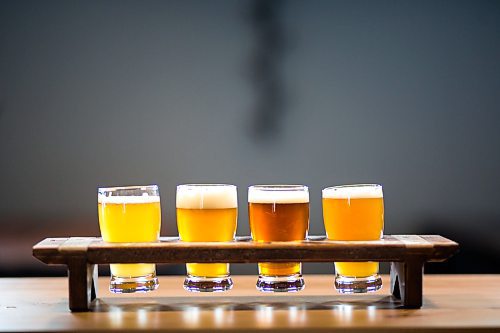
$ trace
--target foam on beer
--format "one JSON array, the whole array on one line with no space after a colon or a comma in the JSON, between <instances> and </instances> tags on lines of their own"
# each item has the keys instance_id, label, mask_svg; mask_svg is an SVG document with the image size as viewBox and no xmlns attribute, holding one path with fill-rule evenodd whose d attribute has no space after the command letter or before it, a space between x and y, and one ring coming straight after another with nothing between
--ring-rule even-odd
<instances>
[{"instance_id":1,"label":"foam on beer","mask_svg":"<svg viewBox=\"0 0 500 333\"><path fill-rule=\"evenodd\" d=\"M233 208L237 208L237 196L236 187L232 186L215 186L211 185L203 186L204 185L192 186L187 185L185 186L180 185L177 190L176 203L176 208L189 209L214 209Z\"/></svg>"},{"instance_id":2,"label":"foam on beer","mask_svg":"<svg viewBox=\"0 0 500 333\"><path fill-rule=\"evenodd\" d=\"M339 199L364 198L382 198L383 196L382 186L348 186L344 187L337 187L327 188L323 190L323 198Z\"/></svg>"},{"instance_id":3,"label":"foam on beer","mask_svg":"<svg viewBox=\"0 0 500 333\"><path fill-rule=\"evenodd\" d=\"M309 203L309 195L308 191L300 191L292 190L288 191L284 190L265 190L250 188L248 194L248 203L276 203L287 204L296 203Z\"/></svg>"},{"instance_id":4,"label":"foam on beer","mask_svg":"<svg viewBox=\"0 0 500 333\"><path fill-rule=\"evenodd\" d=\"M156 195L129 196L110 196L98 195L98 203L105 204L140 204L153 203L160 202L160 197Z\"/></svg>"}]
</instances>

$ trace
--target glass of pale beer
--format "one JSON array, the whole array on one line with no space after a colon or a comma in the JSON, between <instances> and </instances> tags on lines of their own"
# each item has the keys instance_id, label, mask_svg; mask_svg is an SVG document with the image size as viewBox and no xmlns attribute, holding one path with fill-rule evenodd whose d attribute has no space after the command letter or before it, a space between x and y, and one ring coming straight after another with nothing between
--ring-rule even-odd
<instances>
[{"instance_id":1,"label":"glass of pale beer","mask_svg":"<svg viewBox=\"0 0 500 333\"><path fill-rule=\"evenodd\" d=\"M383 238L384 216L384 206L382 186L377 184L357 184L331 187L325 188L322 193L324 223L328 239L333 240L346 241L377 240ZM382 280L378 274L379 266L378 262L335 262L335 288L342 293L363 293L375 291L381 288Z\"/></svg>"},{"instance_id":2,"label":"glass of pale beer","mask_svg":"<svg viewBox=\"0 0 500 333\"><path fill-rule=\"evenodd\" d=\"M257 242L286 241L301 241L306 239L309 226L309 194L307 186L299 185L255 185L248 188L248 201L249 219L252 239ZM301 274L301 262L286 262L284 263L258 263L259 277L256 285L259 290L267 292L289 292L302 290L304 286L304 281Z\"/></svg>"},{"instance_id":3,"label":"glass of pale beer","mask_svg":"<svg viewBox=\"0 0 500 333\"><path fill-rule=\"evenodd\" d=\"M176 204L177 222L180 240L187 242L222 242L234 240L237 224L237 189L235 185L217 184L186 184L177 186ZM233 284L230 274L228 263L186 263L187 276L184 282L184 289L194 292L210 292L225 291L231 289Z\"/></svg>"},{"instance_id":4,"label":"glass of pale beer","mask_svg":"<svg viewBox=\"0 0 500 333\"><path fill-rule=\"evenodd\" d=\"M161 210L159 189L157 185L142 186L112 187L98 188L98 209L99 223L102 237L105 242L155 242L159 240L161 224ZM154 290L159 286L154 264L139 263L135 264L110 264L111 274L110 291L116 293L122 293L145 292Z\"/></svg>"}]
</instances>

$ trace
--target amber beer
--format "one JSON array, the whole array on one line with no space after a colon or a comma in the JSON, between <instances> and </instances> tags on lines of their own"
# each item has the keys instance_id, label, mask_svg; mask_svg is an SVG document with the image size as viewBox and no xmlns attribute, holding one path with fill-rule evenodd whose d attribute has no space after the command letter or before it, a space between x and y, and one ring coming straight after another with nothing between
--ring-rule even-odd
<instances>
[{"instance_id":1,"label":"amber beer","mask_svg":"<svg viewBox=\"0 0 500 333\"><path fill-rule=\"evenodd\" d=\"M324 223L328 239L345 241L358 240L377 240L383 237L384 217L384 207L382 186L370 184L364 185L351 185L331 187L323 190L323 209ZM341 292L360 292L373 291L379 289L381 285L378 275L379 266L377 262L363 262L359 263L347 262L335 262L335 269L337 274L336 285Z\"/></svg>"},{"instance_id":2,"label":"amber beer","mask_svg":"<svg viewBox=\"0 0 500 333\"><path fill-rule=\"evenodd\" d=\"M107 242L156 242L159 238L161 223L161 212L159 192L156 185L143 186L100 188L98 194L98 214L101 233L103 240ZM117 293L154 290L158 285L155 270L155 264L110 264L112 280L111 278L110 291Z\"/></svg>"},{"instance_id":3,"label":"amber beer","mask_svg":"<svg viewBox=\"0 0 500 333\"><path fill-rule=\"evenodd\" d=\"M306 186L286 185L256 185L249 188L248 198L250 227L253 240L258 242L281 241L295 241L304 240L307 236L309 221L309 194ZM259 263L259 279L256 286L263 291L291 291L302 290L304 283L301 274L301 262L288 262L286 263Z\"/></svg>"},{"instance_id":4,"label":"amber beer","mask_svg":"<svg viewBox=\"0 0 500 333\"><path fill-rule=\"evenodd\" d=\"M180 239L187 242L221 242L234 240L237 224L237 197L236 186L221 184L188 184L178 186L176 202L177 222ZM186 267L188 275L184 284L185 289L191 291L222 291L230 289L232 285L228 263L187 263Z\"/></svg>"}]
</instances>

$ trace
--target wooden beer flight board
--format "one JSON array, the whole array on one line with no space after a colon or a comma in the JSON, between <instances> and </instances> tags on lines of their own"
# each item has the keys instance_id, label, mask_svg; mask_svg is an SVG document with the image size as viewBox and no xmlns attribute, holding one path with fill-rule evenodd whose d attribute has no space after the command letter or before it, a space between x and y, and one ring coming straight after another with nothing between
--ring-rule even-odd
<instances>
[{"instance_id":1,"label":"wooden beer flight board","mask_svg":"<svg viewBox=\"0 0 500 333\"><path fill-rule=\"evenodd\" d=\"M261 243L253 242L250 237L237 237L233 242L203 242L189 243L180 241L177 237L161 237L158 243L105 243L101 238L91 237L48 238L33 246L33 256L47 264L58 264L67 265L69 280L69 308L73 311L89 311L92 302L97 296L97 265L115 263L184 263L188 262L207 263L225 262L230 263L283 262L297 261L304 262L332 262L336 261L351 262L370 261L391 262L391 291L394 297L401 300L405 308L420 308L422 304L422 288L423 268L424 262L438 262L446 260L458 251L458 243L437 235L385 235L382 239L373 241L328 241L325 236L309 236L307 240L294 242L271 242Z\"/></svg>"}]
</instances>

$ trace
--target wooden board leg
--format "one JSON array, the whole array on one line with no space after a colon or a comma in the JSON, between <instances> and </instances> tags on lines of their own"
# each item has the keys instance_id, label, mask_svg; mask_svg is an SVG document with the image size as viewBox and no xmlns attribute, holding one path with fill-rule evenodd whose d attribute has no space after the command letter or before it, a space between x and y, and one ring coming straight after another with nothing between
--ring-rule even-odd
<instances>
[{"instance_id":1,"label":"wooden board leg","mask_svg":"<svg viewBox=\"0 0 500 333\"><path fill-rule=\"evenodd\" d=\"M402 300L404 307L409 308L420 308L422 305L423 291L422 287L423 283L423 261L419 260L410 260L403 262L391 262L391 293L397 298Z\"/></svg>"},{"instance_id":2,"label":"wooden board leg","mask_svg":"<svg viewBox=\"0 0 500 333\"><path fill-rule=\"evenodd\" d=\"M90 303L96 299L98 294L98 265L95 265L87 264L88 278L88 282L90 285Z\"/></svg>"},{"instance_id":3,"label":"wooden board leg","mask_svg":"<svg viewBox=\"0 0 500 333\"><path fill-rule=\"evenodd\" d=\"M390 290L392 295L396 298L400 300L402 299L400 281L400 279L404 279L404 269L403 267L404 263L396 262L391 262L390 275Z\"/></svg>"},{"instance_id":4,"label":"wooden board leg","mask_svg":"<svg viewBox=\"0 0 500 333\"><path fill-rule=\"evenodd\" d=\"M89 311L91 302L97 297L97 288L98 266L93 264L88 264L84 258L75 258L68 261L69 288L69 307L71 311Z\"/></svg>"}]
</instances>

